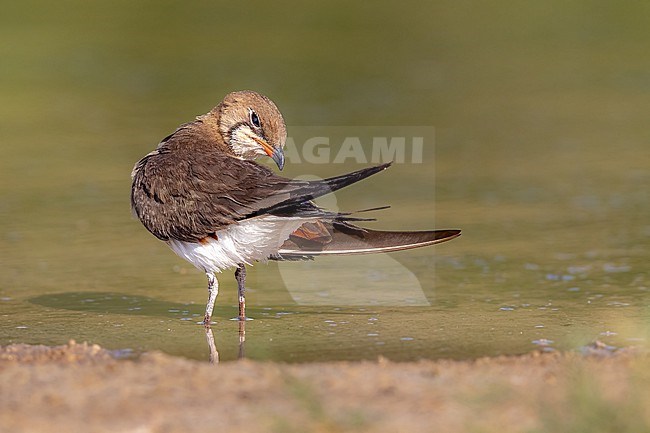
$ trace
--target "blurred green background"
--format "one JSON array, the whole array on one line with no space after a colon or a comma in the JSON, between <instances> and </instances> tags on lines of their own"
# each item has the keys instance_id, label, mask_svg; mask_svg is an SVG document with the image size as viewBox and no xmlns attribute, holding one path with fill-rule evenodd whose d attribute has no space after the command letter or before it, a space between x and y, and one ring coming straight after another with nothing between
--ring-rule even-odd
<instances>
[{"instance_id":1,"label":"blurred green background","mask_svg":"<svg viewBox=\"0 0 650 433\"><path fill-rule=\"evenodd\" d=\"M428 147L423 164L403 164L337 196L339 208L392 204L372 227L402 229L432 228L435 201L435 225L440 228L463 228L463 237L448 244L392 255L418 277L431 308L305 308L292 302L275 264L256 266L249 271L249 305L256 320L248 324L247 354L253 358L291 360L375 358L379 353L392 359L451 357L462 358L544 349L573 349L599 338L618 347L643 343L647 335L650 244L650 55L650 4L645 2L553 1L540 3L439 1L431 2L201 2L141 1L140 2L27 1L3 3L0 28L0 345L15 342L55 344L74 338L115 348L154 349L201 359L208 358L202 328L196 324L205 300L205 277L180 260L131 218L129 207L130 174L133 164L179 124L211 109L231 90L254 89L274 99L289 126L366 125L415 125L436 127L435 148ZM236 356L235 296L233 276L223 274L214 336L225 360ZM358 168L356 164L318 165L295 164L284 169L289 177L306 173L324 176ZM326 261L313 277L327 285L327 270L338 265ZM350 287L364 283L350 270Z\"/></svg>"}]
</instances>

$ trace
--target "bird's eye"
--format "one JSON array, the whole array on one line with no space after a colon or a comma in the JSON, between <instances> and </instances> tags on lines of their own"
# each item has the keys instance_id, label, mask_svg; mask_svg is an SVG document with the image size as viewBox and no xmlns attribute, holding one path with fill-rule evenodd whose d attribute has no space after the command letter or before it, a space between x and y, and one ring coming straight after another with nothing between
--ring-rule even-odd
<instances>
[{"instance_id":1,"label":"bird's eye","mask_svg":"<svg viewBox=\"0 0 650 433\"><path fill-rule=\"evenodd\" d=\"M257 127L255 128L260 128L261 126L261 124L258 116L255 111L251 110L250 111L250 120L253 126Z\"/></svg>"}]
</instances>

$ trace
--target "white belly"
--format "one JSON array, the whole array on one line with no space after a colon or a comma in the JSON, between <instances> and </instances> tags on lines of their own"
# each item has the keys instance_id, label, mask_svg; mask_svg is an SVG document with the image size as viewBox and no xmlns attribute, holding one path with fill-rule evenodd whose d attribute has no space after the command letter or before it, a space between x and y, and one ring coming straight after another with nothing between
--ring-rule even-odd
<instances>
[{"instance_id":1,"label":"white belly","mask_svg":"<svg viewBox=\"0 0 650 433\"><path fill-rule=\"evenodd\" d=\"M275 254L283 243L288 239L290 234L306 222L314 221L310 219L269 216L263 216L242 221L216 232L217 240L209 237L202 243L197 243L172 240L166 242L178 256L188 261L198 268L206 272L219 272L242 263L251 265L253 261L266 260L270 255Z\"/></svg>"}]
</instances>

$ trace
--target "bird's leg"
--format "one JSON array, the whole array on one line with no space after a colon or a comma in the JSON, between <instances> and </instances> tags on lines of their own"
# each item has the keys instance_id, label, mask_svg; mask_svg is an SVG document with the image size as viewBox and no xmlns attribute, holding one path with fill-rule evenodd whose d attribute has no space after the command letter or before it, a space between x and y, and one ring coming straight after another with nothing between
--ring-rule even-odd
<instances>
[{"instance_id":1,"label":"bird's leg","mask_svg":"<svg viewBox=\"0 0 650 433\"><path fill-rule=\"evenodd\" d=\"M241 321L246 321L245 308L245 287L246 271L245 264L241 262L235 272L235 276L238 286L239 313L238 319Z\"/></svg>"},{"instance_id":2,"label":"bird's leg","mask_svg":"<svg viewBox=\"0 0 650 433\"><path fill-rule=\"evenodd\" d=\"M205 272L208 279L208 289L209 295L204 318L204 326L209 328L212 314L218 292L218 282L215 276L212 272Z\"/></svg>"}]
</instances>

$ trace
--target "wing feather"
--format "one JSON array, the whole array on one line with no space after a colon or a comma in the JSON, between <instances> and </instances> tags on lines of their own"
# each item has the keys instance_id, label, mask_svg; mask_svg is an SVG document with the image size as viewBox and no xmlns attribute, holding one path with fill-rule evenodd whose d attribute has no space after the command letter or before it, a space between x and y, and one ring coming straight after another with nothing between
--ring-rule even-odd
<instances>
[{"instance_id":1,"label":"wing feather","mask_svg":"<svg viewBox=\"0 0 650 433\"><path fill-rule=\"evenodd\" d=\"M268 214L287 216L321 217L330 219L345 218L339 214L323 210L314 205L311 200L361 180L386 168L391 164L385 164L367 168L343 175L318 181L291 180L277 175L272 171L252 161L242 160L231 156L215 147L192 145L198 141L210 139L192 128L184 126L163 141L156 150L139 161L134 169L131 199L132 209L148 230L162 241L173 239L190 242L195 242L241 220Z\"/></svg>"},{"instance_id":2,"label":"wing feather","mask_svg":"<svg viewBox=\"0 0 650 433\"><path fill-rule=\"evenodd\" d=\"M329 234L328 242L321 242L317 239L311 239L306 236L302 236L302 228L291 236L280 248L274 259L279 260L292 260L327 255L342 255L363 254L385 252L391 252L431 245L451 240L461 235L461 230L398 231L380 231L361 228L348 223L334 222L324 224Z\"/></svg>"}]
</instances>

